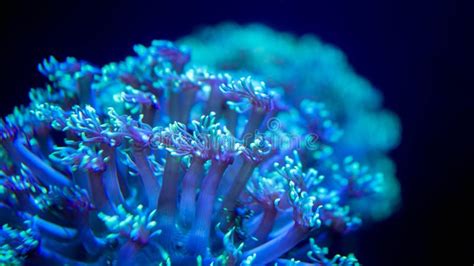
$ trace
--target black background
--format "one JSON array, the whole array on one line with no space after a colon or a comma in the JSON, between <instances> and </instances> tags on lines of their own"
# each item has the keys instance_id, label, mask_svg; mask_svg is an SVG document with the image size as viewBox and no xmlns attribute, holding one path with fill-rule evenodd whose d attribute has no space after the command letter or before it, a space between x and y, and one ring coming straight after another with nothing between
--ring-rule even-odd
<instances>
[{"instance_id":1,"label":"black background","mask_svg":"<svg viewBox=\"0 0 474 266\"><path fill-rule=\"evenodd\" d=\"M385 96L385 106L400 115L403 127L402 144L391 154L398 166L398 176L402 186L402 208L390 218L361 231L356 253L364 265L439 265L442 261L454 266L456 258L466 258L467 265L474 263L472 236L473 218L472 195L473 187L471 165L473 161L472 143L473 101L472 93L474 68L470 49L474 49L474 45L468 37L474 33L468 18L474 13L472 7L458 1L328 1L236 1L191 1L187 2L139 1L47 1L2 1L1 13L0 88L0 115L6 115L15 105L27 103L28 88L42 86L45 81L36 70L37 62L50 55L58 57L73 56L99 65L118 60L131 53L132 45L138 43L148 44L152 39L175 39L190 33L200 25L215 24L222 21L251 22L262 22L279 30L290 31L296 34L313 33L342 49L358 73L370 80Z\"/></svg>"}]
</instances>

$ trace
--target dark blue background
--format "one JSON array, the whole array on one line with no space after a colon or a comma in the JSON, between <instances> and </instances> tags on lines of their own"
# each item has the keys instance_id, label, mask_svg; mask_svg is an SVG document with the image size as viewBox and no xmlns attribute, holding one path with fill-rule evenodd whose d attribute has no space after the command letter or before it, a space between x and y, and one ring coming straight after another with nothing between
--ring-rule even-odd
<instances>
[{"instance_id":1,"label":"dark blue background","mask_svg":"<svg viewBox=\"0 0 474 266\"><path fill-rule=\"evenodd\" d=\"M389 219L361 231L355 252L365 265L437 265L442 261L450 261L452 266L456 258L465 256L469 265L474 262L472 239L473 208L469 201L473 202L472 146L473 100L472 93L474 69L470 50L474 45L469 38L474 32L469 20L473 13L473 8L459 1L328 1L258 1L254 3L243 1L192 1L187 2L139 1L51 1L16 1L12 7L2 2L1 28L0 115L6 115L14 105L27 102L28 88L43 86L44 80L36 71L36 64L49 54L62 58L70 55L98 64L118 60L131 53L132 45L138 43L146 44L155 38L172 40L191 33L196 27L231 20L239 22L261 22L280 30L292 32L296 34L313 33L341 48L359 73L369 79L385 96L385 105L400 116L403 127L402 145L391 154L398 166L398 174L402 187L403 207ZM464 244L463 240L470 242L470 246Z\"/></svg>"}]
</instances>

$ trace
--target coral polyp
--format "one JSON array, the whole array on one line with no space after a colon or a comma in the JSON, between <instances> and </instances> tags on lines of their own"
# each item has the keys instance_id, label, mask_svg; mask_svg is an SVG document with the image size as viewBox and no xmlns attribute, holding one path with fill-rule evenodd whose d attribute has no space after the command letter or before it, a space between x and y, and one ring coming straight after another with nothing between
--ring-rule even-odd
<instances>
[{"instance_id":1,"label":"coral polyp","mask_svg":"<svg viewBox=\"0 0 474 266\"><path fill-rule=\"evenodd\" d=\"M225 71L214 66L196 65L191 54L192 49L167 41L153 41L150 46L136 45L134 56L100 67L71 57L61 61L51 57L39 65L39 70L49 81L44 88L30 90L30 105L15 108L14 112L0 121L0 217L3 225L0 231L0 265L188 265L359 265L354 255L328 255L332 234L348 234L359 228L364 220L371 220L389 213L396 203L397 187L391 171L386 177L373 159L382 151L368 147L352 156L348 153L361 143L348 147L344 138L348 122L332 112L333 103L326 105L319 99L297 99L299 81L292 92L274 82L265 83L265 76L249 69L247 75L241 76L238 71Z\"/></svg>"}]
</instances>

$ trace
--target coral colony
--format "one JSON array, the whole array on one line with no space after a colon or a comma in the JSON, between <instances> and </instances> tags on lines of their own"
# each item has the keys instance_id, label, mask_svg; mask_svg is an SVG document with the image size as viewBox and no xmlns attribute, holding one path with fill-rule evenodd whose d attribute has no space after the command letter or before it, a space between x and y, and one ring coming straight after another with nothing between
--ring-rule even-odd
<instances>
[{"instance_id":1,"label":"coral colony","mask_svg":"<svg viewBox=\"0 0 474 266\"><path fill-rule=\"evenodd\" d=\"M313 37L297 38L256 25L243 27L227 24L200 32L179 42L153 41L150 46L136 45L134 55L100 68L72 57L60 62L52 56L39 65L39 70L49 81L45 88L30 90L30 105L15 108L14 112L0 121L0 265L342 265L360 265L353 254L336 254L328 249L335 243L331 239L355 231L365 221L374 221L389 215L396 205L399 191L391 162L385 155L398 141L399 128L396 117L381 108L381 98L368 82L354 74L339 50L322 43Z\"/></svg>"}]
</instances>

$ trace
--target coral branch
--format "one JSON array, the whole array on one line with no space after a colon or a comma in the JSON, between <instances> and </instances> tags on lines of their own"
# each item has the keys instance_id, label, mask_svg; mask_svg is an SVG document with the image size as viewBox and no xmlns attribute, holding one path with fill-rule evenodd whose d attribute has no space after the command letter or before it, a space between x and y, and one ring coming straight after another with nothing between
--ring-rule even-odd
<instances>
[{"instance_id":1,"label":"coral branch","mask_svg":"<svg viewBox=\"0 0 474 266\"><path fill-rule=\"evenodd\" d=\"M196 207L196 196L199 183L201 180L204 173L204 160L198 157L194 157L188 170L183 178L182 185L182 189L180 201L179 205L180 215L182 221L186 226L190 226L195 219Z\"/></svg>"},{"instance_id":2,"label":"coral branch","mask_svg":"<svg viewBox=\"0 0 474 266\"><path fill-rule=\"evenodd\" d=\"M41 159L26 148L24 140L18 138L12 142L8 142L4 143L4 146L11 157L16 159L15 162L21 162L28 166L31 170L35 172L40 180L46 184L51 185L65 186L69 186L72 184L70 180L62 174L54 169Z\"/></svg>"},{"instance_id":3,"label":"coral branch","mask_svg":"<svg viewBox=\"0 0 474 266\"><path fill-rule=\"evenodd\" d=\"M242 257L255 256L254 263L258 265L262 265L270 263L291 249L306 238L307 238L309 229L298 225L293 225L288 231L281 235L269 241L262 245L243 253Z\"/></svg>"},{"instance_id":4,"label":"coral branch","mask_svg":"<svg viewBox=\"0 0 474 266\"><path fill-rule=\"evenodd\" d=\"M138 173L139 173L141 177L145 187L145 191L147 195L148 201L148 208L155 209L158 203L158 200L160 189L157 178L154 173L146 156L145 151L135 149L133 153Z\"/></svg>"},{"instance_id":5,"label":"coral branch","mask_svg":"<svg viewBox=\"0 0 474 266\"><path fill-rule=\"evenodd\" d=\"M197 203L197 209L195 222L191 231L190 235L189 249L198 254L204 254L209 243L210 232L211 226L213 205L215 200L217 187L222 176L229 163L214 160L208 174L203 180Z\"/></svg>"},{"instance_id":6,"label":"coral branch","mask_svg":"<svg viewBox=\"0 0 474 266\"><path fill-rule=\"evenodd\" d=\"M163 182L161 191L158 200L158 212L169 219L174 219L176 214L177 204L177 197L179 181L179 174L180 160L179 158L168 155L166 161L163 177Z\"/></svg>"}]
</instances>

